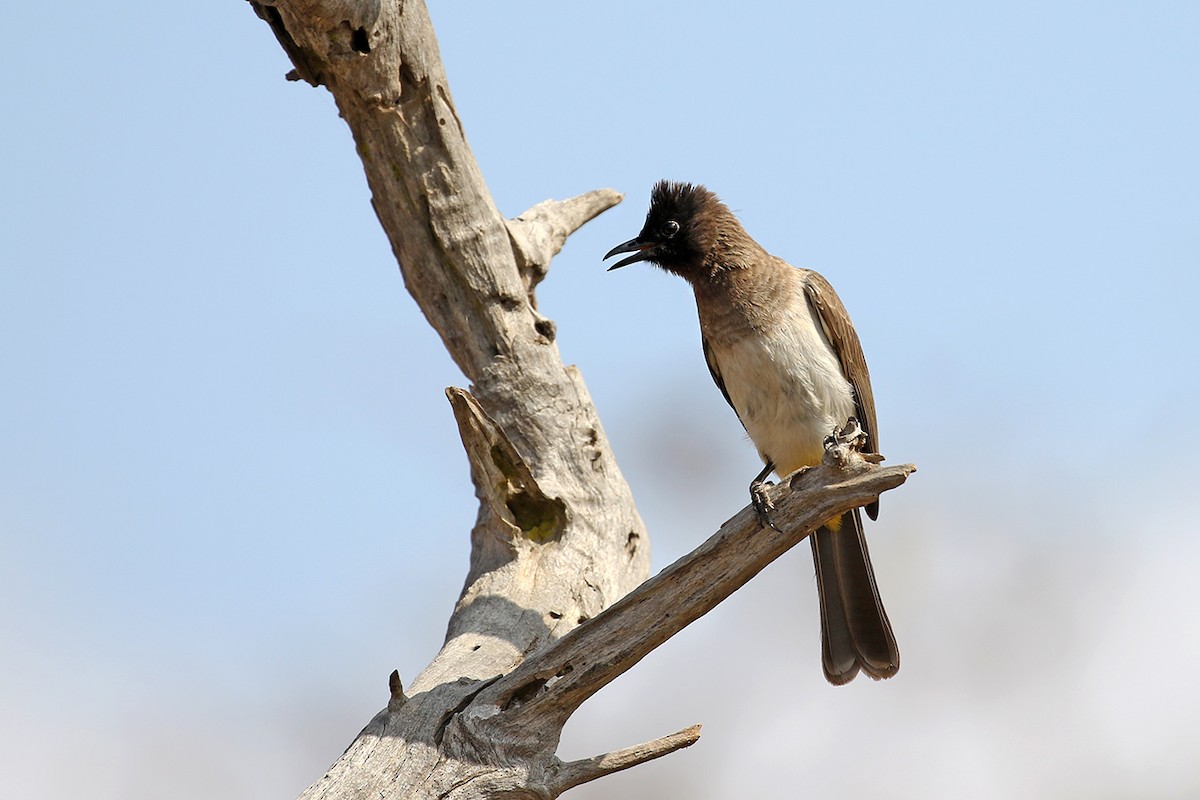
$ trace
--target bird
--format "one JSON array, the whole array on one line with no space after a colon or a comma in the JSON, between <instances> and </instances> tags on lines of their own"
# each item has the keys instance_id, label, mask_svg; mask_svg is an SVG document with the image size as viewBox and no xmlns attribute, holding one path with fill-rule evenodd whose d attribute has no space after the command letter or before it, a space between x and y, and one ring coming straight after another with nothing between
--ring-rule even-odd
<instances>
[{"instance_id":1,"label":"bird","mask_svg":"<svg viewBox=\"0 0 1200 800\"><path fill-rule=\"evenodd\" d=\"M774 526L763 486L771 471L782 477L822 461L825 437L853 420L866 432L868 450L878 453L875 404L864 354L848 313L830 283L816 271L795 267L768 252L750 236L730 209L704 185L662 180L654 185L645 222L637 236L611 249L604 257L633 253L610 266L609 271L644 261L685 279L694 291L705 359L715 383L740 420L766 466L749 485L752 501L761 524ZM810 537L820 608L823 673L832 685L846 684L861 672L876 680L894 676L899 668L899 650L875 580L858 508L824 522ZM864 508L872 521L878 516L878 499Z\"/></svg>"}]
</instances>

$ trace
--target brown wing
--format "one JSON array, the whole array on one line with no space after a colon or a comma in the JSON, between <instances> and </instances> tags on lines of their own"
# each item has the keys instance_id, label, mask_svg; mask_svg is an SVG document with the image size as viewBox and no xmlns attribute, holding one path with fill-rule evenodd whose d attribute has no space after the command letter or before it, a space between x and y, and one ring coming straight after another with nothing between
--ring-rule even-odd
<instances>
[{"instance_id":1,"label":"brown wing","mask_svg":"<svg viewBox=\"0 0 1200 800\"><path fill-rule=\"evenodd\" d=\"M715 383L730 406L737 413L725 385L713 352L706 338L702 337L702 346L705 359L711 375Z\"/></svg>"},{"instance_id":2,"label":"brown wing","mask_svg":"<svg viewBox=\"0 0 1200 800\"><path fill-rule=\"evenodd\" d=\"M821 323L824 333L839 359L843 373L853 387L855 398L857 419L868 435L866 448L869 452L880 453L875 406L868 369L862 347L849 315L833 288L823 276L813 271L806 271L804 284L806 297ZM865 507L869 516L874 520L878 512L878 501Z\"/></svg>"}]
</instances>

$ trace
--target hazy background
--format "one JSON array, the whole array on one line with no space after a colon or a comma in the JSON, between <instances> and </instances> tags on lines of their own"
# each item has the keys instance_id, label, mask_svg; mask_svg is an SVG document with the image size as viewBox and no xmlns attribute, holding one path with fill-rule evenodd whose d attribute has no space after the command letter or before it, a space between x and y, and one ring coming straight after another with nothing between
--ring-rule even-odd
<instances>
[{"instance_id":1,"label":"hazy background","mask_svg":"<svg viewBox=\"0 0 1200 800\"><path fill-rule=\"evenodd\" d=\"M606 274L600 256L639 230L651 184L661 177L706 182L770 251L829 276L853 314L871 365L885 455L921 467L869 530L878 575L905 659L896 680L831 688L822 681L809 548L790 554L582 708L559 752L578 759L704 722L696 747L571 793L572 797L1186 798L1200 795L1200 602L1196 522L1200 232L1200 9L1196 3L820 4L556 3L435 4L433 15L459 113L501 211L511 216L544 199L615 186L628 199L572 237L539 292L540 309L557 322L563 359L581 367L652 536L655 571L690 549L744 504L758 458L707 375L687 286L649 267ZM9 10L0 172L0 796L16 798L289 798L318 777L384 702L392 668L410 680L435 653L465 572L475 503L443 387L464 382L407 295L373 210L351 139L327 92L283 80L291 64L246 3L18 4Z\"/></svg>"}]
</instances>

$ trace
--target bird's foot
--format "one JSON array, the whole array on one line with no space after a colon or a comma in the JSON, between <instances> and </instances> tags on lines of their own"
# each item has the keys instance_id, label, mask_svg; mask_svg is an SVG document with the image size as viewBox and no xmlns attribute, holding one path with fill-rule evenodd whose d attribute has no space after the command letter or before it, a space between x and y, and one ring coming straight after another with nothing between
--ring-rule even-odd
<instances>
[{"instance_id":1,"label":"bird's foot","mask_svg":"<svg viewBox=\"0 0 1200 800\"><path fill-rule=\"evenodd\" d=\"M865 446L868 436L855 417L850 417L845 425L839 428L837 427L825 438L823 443L826 450L843 449L859 451Z\"/></svg>"},{"instance_id":2,"label":"bird's foot","mask_svg":"<svg viewBox=\"0 0 1200 800\"><path fill-rule=\"evenodd\" d=\"M830 463L844 464L847 460L851 453L856 453L865 461L872 464L878 464L884 461L884 457L877 453L865 450L869 435L861 426L855 417L851 417L844 426L834 428L830 435L826 436L823 443L826 451L825 462Z\"/></svg>"},{"instance_id":3,"label":"bird's foot","mask_svg":"<svg viewBox=\"0 0 1200 800\"><path fill-rule=\"evenodd\" d=\"M780 530L771 519L770 513L775 507L767 493L767 488L774 485L772 482L756 480L749 487L752 503L757 519L762 527L769 527L779 532Z\"/></svg>"},{"instance_id":4,"label":"bird's foot","mask_svg":"<svg viewBox=\"0 0 1200 800\"><path fill-rule=\"evenodd\" d=\"M827 449L838 446L844 446L859 450L865 445L868 436L855 417L850 417L844 426L834 428L830 435L825 438L824 444Z\"/></svg>"}]
</instances>

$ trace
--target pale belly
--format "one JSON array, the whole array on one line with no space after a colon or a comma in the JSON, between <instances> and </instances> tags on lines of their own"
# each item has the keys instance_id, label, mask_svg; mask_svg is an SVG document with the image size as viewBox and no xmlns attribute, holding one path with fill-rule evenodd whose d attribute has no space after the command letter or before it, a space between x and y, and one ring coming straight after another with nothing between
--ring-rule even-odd
<instances>
[{"instance_id":1,"label":"pale belly","mask_svg":"<svg viewBox=\"0 0 1200 800\"><path fill-rule=\"evenodd\" d=\"M786 475L802 467L819 463L824 453L823 441L833 430L855 414L853 392L833 351L808 314L801 312L786 319L787 324L772 331L765 337L747 337L725 348L713 347L723 382L738 415L764 460L774 461L778 475Z\"/></svg>"}]
</instances>

